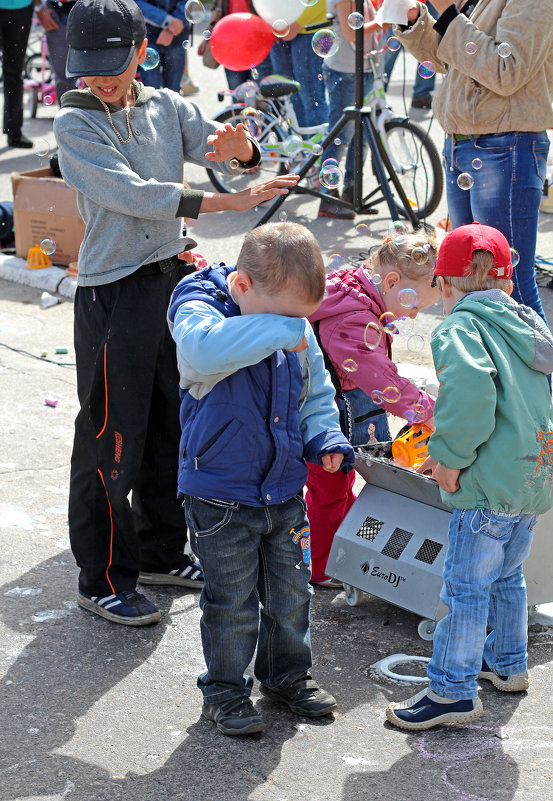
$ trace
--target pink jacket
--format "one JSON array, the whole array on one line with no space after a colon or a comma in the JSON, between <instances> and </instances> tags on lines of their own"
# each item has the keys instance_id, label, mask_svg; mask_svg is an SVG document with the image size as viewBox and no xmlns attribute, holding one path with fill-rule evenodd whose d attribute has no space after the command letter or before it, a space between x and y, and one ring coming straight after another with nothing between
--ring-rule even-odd
<instances>
[{"instance_id":1,"label":"pink jacket","mask_svg":"<svg viewBox=\"0 0 553 801\"><path fill-rule=\"evenodd\" d=\"M375 390L381 391L390 386L397 387L401 394L397 402L382 404L386 411L403 418L406 410L425 399L424 408L429 409L425 419L433 415L434 398L416 387L407 379L400 377L391 356L392 336L384 333L377 349L369 350L365 344L364 335L367 324L372 321L378 323L380 317L386 310L379 292L362 268L337 270L328 276L325 297L319 308L309 319L312 324L319 320L320 340L336 371L343 391L359 388L369 395ZM357 369L353 372L344 371L342 364L348 359L356 361Z\"/></svg>"}]
</instances>

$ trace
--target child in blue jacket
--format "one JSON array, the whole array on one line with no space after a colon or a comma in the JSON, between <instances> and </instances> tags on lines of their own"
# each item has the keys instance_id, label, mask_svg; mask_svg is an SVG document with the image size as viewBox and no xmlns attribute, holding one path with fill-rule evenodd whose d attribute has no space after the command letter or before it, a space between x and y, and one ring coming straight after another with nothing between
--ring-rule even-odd
<instances>
[{"instance_id":1,"label":"child in blue jacket","mask_svg":"<svg viewBox=\"0 0 553 801\"><path fill-rule=\"evenodd\" d=\"M263 731L264 722L250 701L252 678L244 675L257 646L254 671L263 693L299 714L317 718L335 709L336 700L309 676L312 663L309 626L310 586L310 540L303 489L307 476L306 460L321 465L330 472L353 468L353 450L341 432L333 387L324 367L323 358L306 317L317 309L325 291L325 271L320 251L314 236L301 225L285 223L257 227L245 238L236 267L210 267L182 280L174 290L168 318L177 347L181 387L181 436L178 489L183 498L193 551L200 559L206 580L200 599L202 640L207 669L197 680L204 696L203 715L229 736Z\"/></svg>"}]
</instances>

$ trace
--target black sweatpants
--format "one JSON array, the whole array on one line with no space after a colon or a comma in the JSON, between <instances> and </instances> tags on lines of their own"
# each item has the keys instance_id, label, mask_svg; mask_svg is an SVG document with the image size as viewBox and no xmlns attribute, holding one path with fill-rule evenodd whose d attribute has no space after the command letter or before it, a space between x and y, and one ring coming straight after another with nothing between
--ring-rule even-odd
<instances>
[{"instance_id":1,"label":"black sweatpants","mask_svg":"<svg viewBox=\"0 0 553 801\"><path fill-rule=\"evenodd\" d=\"M175 344L168 329L166 315L172 290L190 268L180 262L170 273L161 273L156 265L147 265L120 281L96 287L78 287L75 299L75 342L78 394L81 407L75 422L75 434L71 465L69 508L69 527L71 546L80 570L79 587L93 596L103 596L135 588L139 569L165 572L184 566L188 561L183 555L186 533L182 507L176 496L179 440L179 384ZM132 509L128 496L132 490Z\"/></svg>"},{"instance_id":2,"label":"black sweatpants","mask_svg":"<svg viewBox=\"0 0 553 801\"><path fill-rule=\"evenodd\" d=\"M4 108L3 117L3 132L16 137L20 135L23 122L23 96L24 88L23 73L27 46L31 25L33 10L32 1L28 6L17 9L0 9L0 48L2 55Z\"/></svg>"}]
</instances>

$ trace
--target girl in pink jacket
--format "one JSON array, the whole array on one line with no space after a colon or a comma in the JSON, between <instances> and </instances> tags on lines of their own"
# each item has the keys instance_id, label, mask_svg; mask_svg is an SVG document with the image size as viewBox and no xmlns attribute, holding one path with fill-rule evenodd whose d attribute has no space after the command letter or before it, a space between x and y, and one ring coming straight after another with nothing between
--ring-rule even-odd
<instances>
[{"instance_id":1,"label":"girl in pink jacket","mask_svg":"<svg viewBox=\"0 0 553 801\"><path fill-rule=\"evenodd\" d=\"M309 319L327 359L327 366L340 390L337 396L343 430L354 446L391 439L387 421L388 411L410 423L432 421L434 398L399 375L392 359L392 338L403 318L415 319L419 310L439 301L439 290L432 285L437 251L436 241L423 232L387 238L366 264L357 269L340 269L327 276L327 290L322 304ZM311 530L312 566L312 583L324 586L341 586L326 576L325 569L334 534L356 498L353 489L356 472L328 474L321 466L309 464L306 499Z\"/></svg>"}]
</instances>

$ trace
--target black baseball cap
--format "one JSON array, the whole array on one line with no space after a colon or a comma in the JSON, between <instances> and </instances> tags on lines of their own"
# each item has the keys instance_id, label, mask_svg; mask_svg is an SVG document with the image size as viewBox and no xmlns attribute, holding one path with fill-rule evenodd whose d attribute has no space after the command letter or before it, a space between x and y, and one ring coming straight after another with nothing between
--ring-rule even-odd
<instances>
[{"instance_id":1,"label":"black baseball cap","mask_svg":"<svg viewBox=\"0 0 553 801\"><path fill-rule=\"evenodd\" d=\"M70 78L86 76L103 76L118 75L124 72L130 64L135 46L141 43L146 36L145 22L142 12L133 0L77 0L68 17L66 35L69 46L66 67L66 76Z\"/></svg>"}]
</instances>

